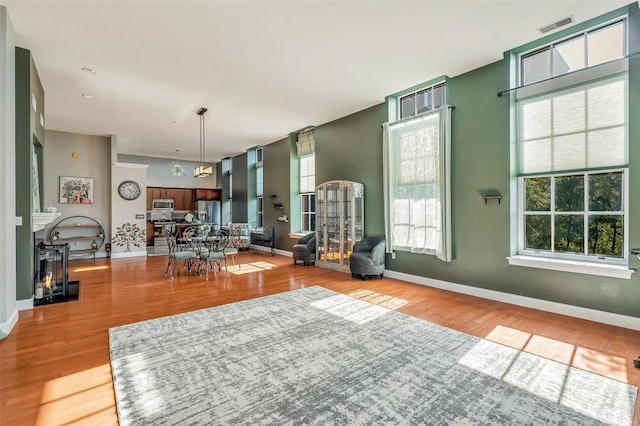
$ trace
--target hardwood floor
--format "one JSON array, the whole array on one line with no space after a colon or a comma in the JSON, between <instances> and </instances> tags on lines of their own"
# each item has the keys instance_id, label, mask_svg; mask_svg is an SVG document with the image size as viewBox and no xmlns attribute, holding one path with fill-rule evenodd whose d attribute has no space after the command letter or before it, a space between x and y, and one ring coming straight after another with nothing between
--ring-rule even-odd
<instances>
[{"instance_id":1,"label":"hardwood floor","mask_svg":"<svg viewBox=\"0 0 640 426\"><path fill-rule=\"evenodd\" d=\"M179 269L175 280L164 277L166 257L157 257L87 261L71 261L70 280L81 280L79 301L40 306L20 313L20 319L10 335L0 342L0 425L60 425L79 424L102 425L117 424L117 420L109 360L108 331L111 327L315 285L319 285L377 303L467 333L492 340L635 385L640 385L640 370L633 367L631 360L640 354L640 332L462 295L387 278L362 281L347 274L316 267L293 266L291 258L242 251L239 256L243 274L212 274L209 281ZM635 424L639 424L638 405L636 401Z\"/></svg>"}]
</instances>

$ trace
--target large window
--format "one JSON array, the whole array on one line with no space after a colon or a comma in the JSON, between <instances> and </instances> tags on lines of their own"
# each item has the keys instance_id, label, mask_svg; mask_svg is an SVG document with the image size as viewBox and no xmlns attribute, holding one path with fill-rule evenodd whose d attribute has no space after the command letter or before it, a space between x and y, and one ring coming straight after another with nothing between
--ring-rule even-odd
<instances>
[{"instance_id":1,"label":"large window","mask_svg":"<svg viewBox=\"0 0 640 426\"><path fill-rule=\"evenodd\" d=\"M626 50L626 19L621 19L609 24L576 34L570 37L537 49L531 52L521 55L520 78L521 84L526 85L617 59L624 57Z\"/></svg>"},{"instance_id":2,"label":"large window","mask_svg":"<svg viewBox=\"0 0 640 426\"><path fill-rule=\"evenodd\" d=\"M263 147L256 148L256 165L255 163L256 171L256 227L262 227L263 225L264 201L263 199L264 187L264 180L263 157L263 149Z\"/></svg>"},{"instance_id":3,"label":"large window","mask_svg":"<svg viewBox=\"0 0 640 426\"><path fill-rule=\"evenodd\" d=\"M310 154L299 157L300 165L300 182L301 204L301 232L308 232L315 231L315 154Z\"/></svg>"},{"instance_id":4,"label":"large window","mask_svg":"<svg viewBox=\"0 0 640 426\"><path fill-rule=\"evenodd\" d=\"M541 257L625 265L627 260L628 136L628 81L625 54L625 19L582 33L521 56L521 82L528 84L585 68L581 71L559 78L554 86L532 85L517 101L517 150L519 205L519 224L518 253ZM604 62L596 73L587 68Z\"/></svg>"},{"instance_id":5,"label":"large window","mask_svg":"<svg viewBox=\"0 0 640 426\"><path fill-rule=\"evenodd\" d=\"M446 104L439 109L392 123L385 123L384 141L385 179L385 223L388 249L435 255L445 261L451 261L450 206L450 108Z\"/></svg>"}]
</instances>

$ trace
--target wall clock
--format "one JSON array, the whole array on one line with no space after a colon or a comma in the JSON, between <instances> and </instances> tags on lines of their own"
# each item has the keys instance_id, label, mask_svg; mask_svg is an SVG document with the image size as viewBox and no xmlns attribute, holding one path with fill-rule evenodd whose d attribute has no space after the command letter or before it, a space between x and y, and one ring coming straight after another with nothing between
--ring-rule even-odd
<instances>
[{"instance_id":1,"label":"wall clock","mask_svg":"<svg viewBox=\"0 0 640 426\"><path fill-rule=\"evenodd\" d=\"M136 182L131 180L127 180L120 183L118 187L118 193L120 197L126 200L131 201L136 199L140 197L142 191L140 185Z\"/></svg>"}]
</instances>

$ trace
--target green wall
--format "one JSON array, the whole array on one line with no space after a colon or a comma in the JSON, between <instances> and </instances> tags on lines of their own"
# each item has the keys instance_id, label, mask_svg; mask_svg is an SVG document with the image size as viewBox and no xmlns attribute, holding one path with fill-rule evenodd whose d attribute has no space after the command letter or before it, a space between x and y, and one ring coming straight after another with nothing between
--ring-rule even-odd
<instances>
[{"instance_id":1,"label":"green wall","mask_svg":"<svg viewBox=\"0 0 640 426\"><path fill-rule=\"evenodd\" d=\"M513 57L505 53L505 59L447 80L448 102L456 107L452 115L452 215L453 261L448 263L431 256L398 252L396 260L387 255L387 269L404 273L508 293L633 316L640 316L640 273L627 280L514 266L510 266L505 258L511 254L512 227L515 219L510 207L514 202L511 192L515 179L511 172L511 96L498 97L496 93L513 86L510 71ZM387 104L381 104L316 127L316 183L339 179L358 181L365 184L365 235L384 234L382 175L382 123L387 121ZM285 212L291 211L291 204L295 199L297 173L295 153L295 133L291 137L265 146L265 224L272 224L279 212L273 211L270 195L277 194L277 201L285 204ZM634 142L640 139L640 122L634 119L640 112L640 57L631 57L630 62L630 178L629 247L640 247L640 144ZM628 7L630 52L640 51L640 12L635 3ZM291 251L291 239L282 237L288 230L286 225L276 222L278 248ZM485 204L479 195L486 190L496 190L505 197L499 205L496 201ZM640 261L634 257L630 259L630 268L640 268Z\"/></svg>"},{"instance_id":2,"label":"green wall","mask_svg":"<svg viewBox=\"0 0 640 426\"><path fill-rule=\"evenodd\" d=\"M364 183L365 204L365 236L384 235L384 223L382 177L382 123L386 121L386 104L380 104L370 108L317 127L315 131L316 147L316 185L332 180L348 180Z\"/></svg>"},{"instance_id":3,"label":"green wall","mask_svg":"<svg viewBox=\"0 0 640 426\"><path fill-rule=\"evenodd\" d=\"M248 200L247 195L248 181L247 152L233 158L232 173L233 192L232 211L232 222L248 222Z\"/></svg>"},{"instance_id":4,"label":"green wall","mask_svg":"<svg viewBox=\"0 0 640 426\"><path fill-rule=\"evenodd\" d=\"M291 251L293 243L291 239L288 235L289 231L289 224L275 220L280 215L291 212L290 193L290 186L289 188L291 163L292 149L292 143L290 138L286 138L265 146L263 150L264 196L263 226L269 229L275 227L276 241L276 247L280 249ZM284 207L283 211L273 207L274 203L282 203Z\"/></svg>"},{"instance_id":5,"label":"green wall","mask_svg":"<svg viewBox=\"0 0 640 426\"><path fill-rule=\"evenodd\" d=\"M16 47L15 70L16 78L15 91L16 113L15 117L16 135L15 145L16 167L16 216L22 217L22 226L16 227L16 300L23 300L30 299L33 294L33 277L34 273L33 258L34 244L31 215L33 211L33 200L32 196L33 180L32 167L35 145L41 153L40 146L44 144L44 130L40 123L40 113L44 114L44 91L29 50ZM32 110L31 99L32 92L35 96L37 105L37 111ZM41 168L38 174L41 183L43 172ZM39 198L42 205L42 186ZM38 158L41 165L43 158Z\"/></svg>"}]
</instances>

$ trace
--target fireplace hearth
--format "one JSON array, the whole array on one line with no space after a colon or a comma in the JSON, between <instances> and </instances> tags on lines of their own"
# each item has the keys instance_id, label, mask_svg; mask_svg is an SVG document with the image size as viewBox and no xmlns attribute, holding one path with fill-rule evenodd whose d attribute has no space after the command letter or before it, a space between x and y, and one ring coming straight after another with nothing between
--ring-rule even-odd
<instances>
[{"instance_id":1,"label":"fireplace hearth","mask_svg":"<svg viewBox=\"0 0 640 426\"><path fill-rule=\"evenodd\" d=\"M68 297L68 270L69 244L48 244L40 243L35 247L34 254L35 259L34 290L34 306L67 301Z\"/></svg>"}]
</instances>

